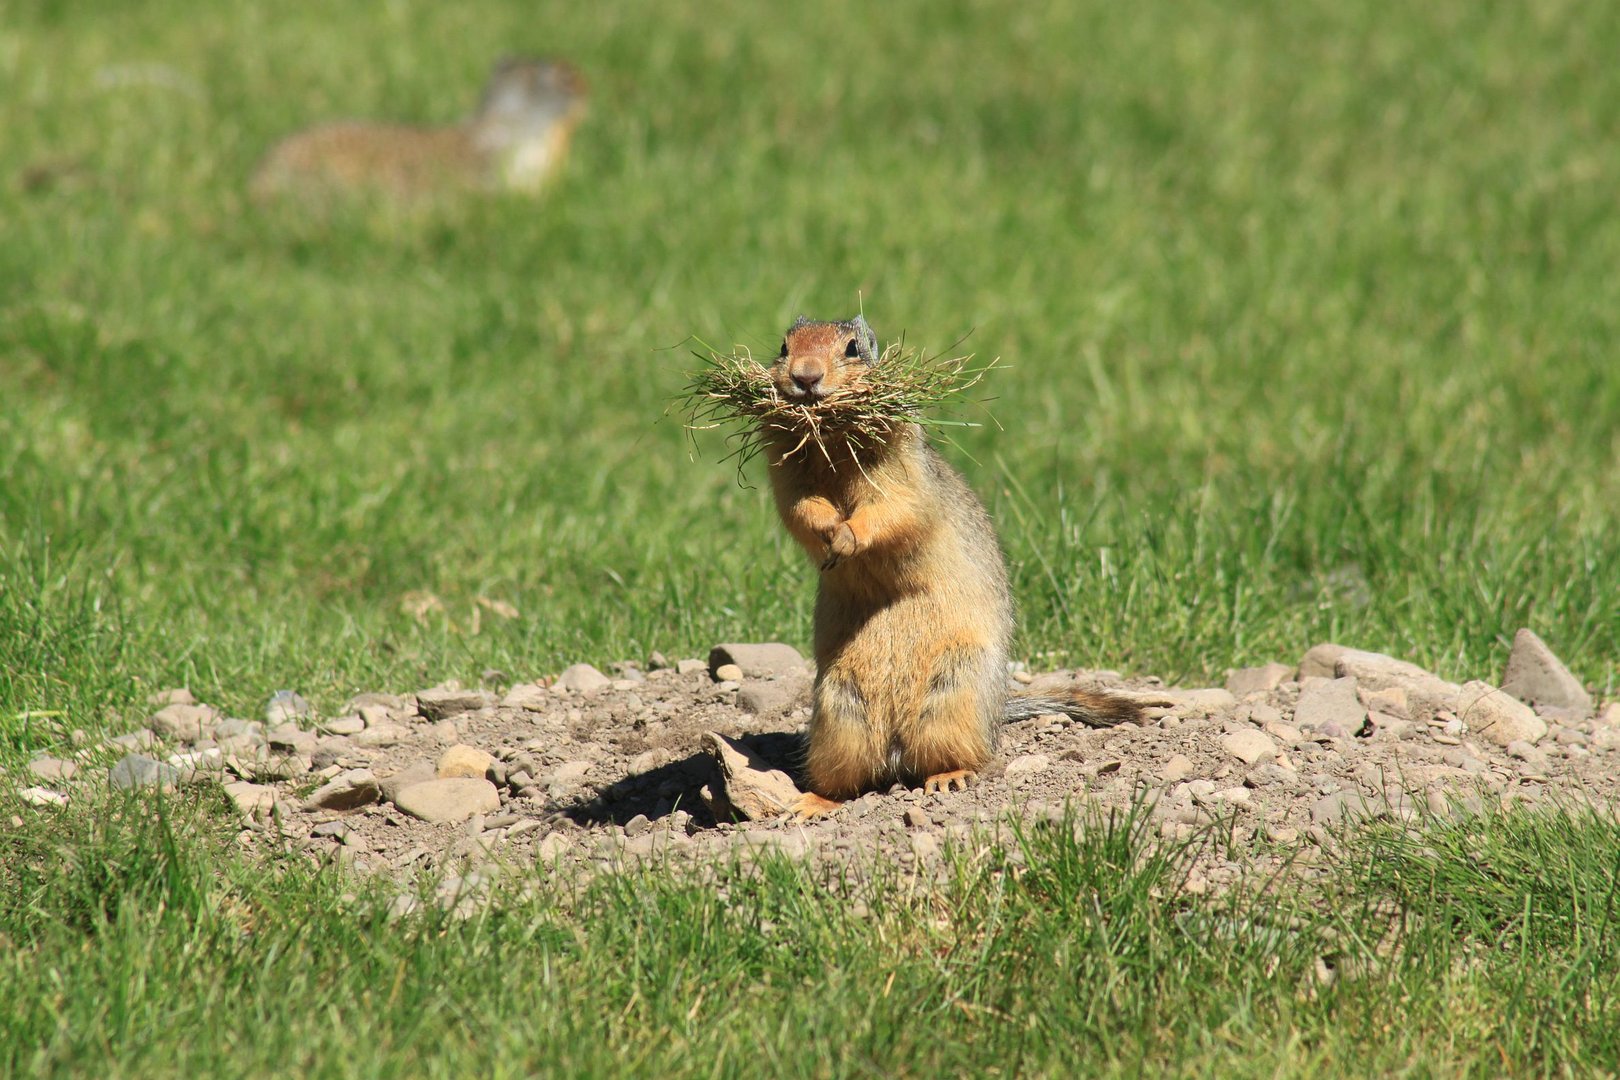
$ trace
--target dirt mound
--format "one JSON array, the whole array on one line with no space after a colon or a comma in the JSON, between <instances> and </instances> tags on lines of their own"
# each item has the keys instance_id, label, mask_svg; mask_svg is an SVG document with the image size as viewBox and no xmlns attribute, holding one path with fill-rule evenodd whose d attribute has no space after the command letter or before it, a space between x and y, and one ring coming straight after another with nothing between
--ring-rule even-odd
<instances>
[{"instance_id":1,"label":"dirt mound","mask_svg":"<svg viewBox=\"0 0 1620 1080\"><path fill-rule=\"evenodd\" d=\"M928 794L902 788L866 795L817 821L733 820L733 805L766 815L797 775L812 674L787 647L720 646L709 662L621 664L612 677L580 664L552 679L493 690L446 685L407 695L361 694L337 718L318 719L297 694L277 693L261 722L227 718L178 690L161 695L146 729L81 752L79 761L36 759L24 800L49 813L83 785L220 784L242 814L242 844L251 851L343 862L366 873L459 875L490 863L532 863L586 869L676 853L684 860L770 850L850 865L874 856L917 869L932 864L947 839L990 838L1012 819L1051 819L1073 802L1123 810L1144 799L1160 834L1177 838L1219 822L1189 886L1211 888L1257 868L1309 865L1335 825L1358 818L1410 819L1513 801L1576 800L1607 804L1616 796L1620 708L1612 703L1596 714L1575 680L1540 679L1536 710L1486 683L1454 684L1390 657L1324 644L1295 664L1234 671L1224 688L1177 689L1103 672L1014 673L1017 688L1105 687L1136 695L1148 707L1146 724L1099 730L1047 715L1006 726L997 762L966 792ZM1552 653L1520 637L1544 670ZM722 747L734 752L723 776L715 756ZM1526 668L1518 645L1509 672ZM119 754L111 770L91 765Z\"/></svg>"}]
</instances>

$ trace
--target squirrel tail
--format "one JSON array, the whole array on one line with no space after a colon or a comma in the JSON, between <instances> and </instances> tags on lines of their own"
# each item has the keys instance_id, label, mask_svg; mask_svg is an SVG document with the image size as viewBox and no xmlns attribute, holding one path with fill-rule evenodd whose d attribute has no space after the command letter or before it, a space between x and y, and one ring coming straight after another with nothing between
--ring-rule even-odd
<instances>
[{"instance_id":1,"label":"squirrel tail","mask_svg":"<svg viewBox=\"0 0 1620 1080\"><path fill-rule=\"evenodd\" d=\"M1063 714L1092 727L1110 727L1127 722L1141 722L1143 709L1136 701L1109 693L1083 690L1074 690L1063 696L1016 694L1008 697L1002 716L1004 722L1023 720L1046 714Z\"/></svg>"}]
</instances>

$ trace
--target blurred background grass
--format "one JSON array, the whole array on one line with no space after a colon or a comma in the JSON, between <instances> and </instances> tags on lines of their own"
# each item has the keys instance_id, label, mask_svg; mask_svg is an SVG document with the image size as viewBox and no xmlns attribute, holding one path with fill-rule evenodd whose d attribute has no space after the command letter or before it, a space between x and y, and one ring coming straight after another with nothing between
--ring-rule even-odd
<instances>
[{"instance_id":1,"label":"blurred background grass","mask_svg":"<svg viewBox=\"0 0 1620 1080\"><path fill-rule=\"evenodd\" d=\"M288 685L330 709L355 689L406 689L495 667L530 677L574 661L700 654L717 639L807 640L815 574L783 537L756 468L740 487L717 437L690 440L665 409L691 363L686 338L771 350L791 316L866 313L882 337L1003 357L987 424L948 451L991 505L1015 568L1025 657L1197 679L1332 639L1407 656L1450 675L1496 677L1514 629L1530 624L1605 694L1620 673L1620 379L1615 360L1620 264L1620 11L1604 5L1164 2L610 5L8 2L0 10L0 531L0 743L38 746L170 683L241 712ZM447 123L470 110L493 58L512 51L571 56L593 82L593 107L562 181L540 202L508 196L415 209L359 204L321 215L249 204L243 187L257 157L285 132L339 116Z\"/></svg>"}]
</instances>

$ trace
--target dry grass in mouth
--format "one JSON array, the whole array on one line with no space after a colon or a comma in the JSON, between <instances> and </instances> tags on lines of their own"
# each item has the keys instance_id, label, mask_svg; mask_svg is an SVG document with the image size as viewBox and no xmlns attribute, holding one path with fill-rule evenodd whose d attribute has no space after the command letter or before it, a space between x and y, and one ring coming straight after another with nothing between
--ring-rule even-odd
<instances>
[{"instance_id":1,"label":"dry grass in mouth","mask_svg":"<svg viewBox=\"0 0 1620 1080\"><path fill-rule=\"evenodd\" d=\"M728 458L737 458L739 467L762 451L768 433L778 432L799 437L787 456L812 448L834 463L833 448L857 450L882 440L898 425L910 423L928 427L971 427L979 424L945 415L970 403L983 404L968 395L999 362L995 359L975 367L972 354L945 358L891 343L859 379L809 403L783 398L770 375L770 365L758 361L746 350L727 354L708 347L693 354L704 362L677 400L688 414L688 430L709 430L739 424L726 438L736 446Z\"/></svg>"}]
</instances>

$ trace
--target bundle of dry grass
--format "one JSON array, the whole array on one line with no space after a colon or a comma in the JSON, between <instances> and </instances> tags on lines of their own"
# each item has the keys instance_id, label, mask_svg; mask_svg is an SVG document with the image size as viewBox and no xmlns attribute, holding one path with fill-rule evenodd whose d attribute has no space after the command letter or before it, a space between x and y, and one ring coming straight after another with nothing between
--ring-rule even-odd
<instances>
[{"instance_id":1,"label":"bundle of dry grass","mask_svg":"<svg viewBox=\"0 0 1620 1080\"><path fill-rule=\"evenodd\" d=\"M885 439L898 424L915 424L927 427L973 427L979 424L947 415L954 409L983 402L968 395L998 363L996 359L974 367L972 355L949 357L928 354L899 342L890 344L860 376L826 396L806 403L782 397L770 373L770 365L761 363L748 352L724 353L711 349L693 354L703 361L679 399L688 414L688 430L710 430L736 423L742 425L726 437L737 446L730 455L741 465L759 453L776 432L798 439L790 454L809 450L835 461L834 447L857 450Z\"/></svg>"}]
</instances>

